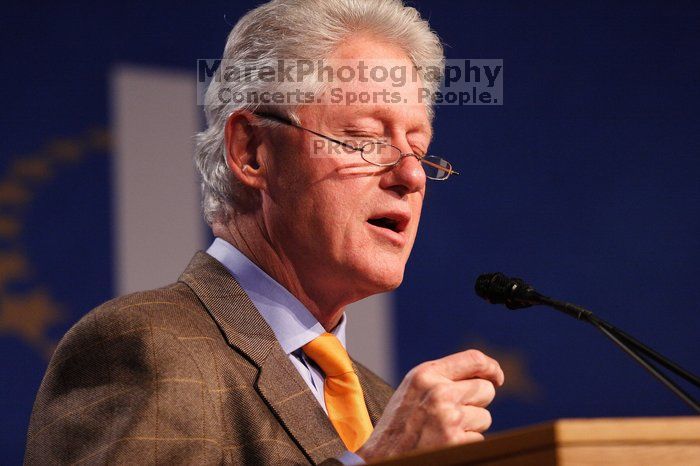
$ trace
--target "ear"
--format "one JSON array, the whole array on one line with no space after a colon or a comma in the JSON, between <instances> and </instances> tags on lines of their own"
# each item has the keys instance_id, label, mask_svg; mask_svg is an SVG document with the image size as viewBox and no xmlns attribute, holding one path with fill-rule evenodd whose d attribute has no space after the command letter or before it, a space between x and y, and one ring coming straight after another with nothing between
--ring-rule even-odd
<instances>
[{"instance_id":1,"label":"ear","mask_svg":"<svg viewBox=\"0 0 700 466\"><path fill-rule=\"evenodd\" d=\"M265 166L261 159L263 150L259 136L253 123L254 116L250 111L242 110L233 113L228 117L225 127L225 157L227 165L235 177L245 185L258 190L266 189Z\"/></svg>"}]
</instances>

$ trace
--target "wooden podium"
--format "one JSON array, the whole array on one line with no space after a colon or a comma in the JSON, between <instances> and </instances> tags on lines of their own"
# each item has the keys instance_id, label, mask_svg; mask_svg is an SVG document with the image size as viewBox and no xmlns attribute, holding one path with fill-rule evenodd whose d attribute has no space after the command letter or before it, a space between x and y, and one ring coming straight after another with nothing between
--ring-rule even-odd
<instances>
[{"instance_id":1,"label":"wooden podium","mask_svg":"<svg viewBox=\"0 0 700 466\"><path fill-rule=\"evenodd\" d=\"M458 446L439 450L413 453L375 464L380 466L469 465L514 466L584 465L588 466L609 465L700 466L700 417L669 417L665 418L581 419L566 419L491 435L483 442Z\"/></svg>"}]
</instances>

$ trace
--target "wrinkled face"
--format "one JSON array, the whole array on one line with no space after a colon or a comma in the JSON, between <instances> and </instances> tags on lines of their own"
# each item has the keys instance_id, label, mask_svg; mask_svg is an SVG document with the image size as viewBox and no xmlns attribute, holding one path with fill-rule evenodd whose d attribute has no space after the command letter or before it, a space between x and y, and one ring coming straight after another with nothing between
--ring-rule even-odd
<instances>
[{"instance_id":1,"label":"wrinkled face","mask_svg":"<svg viewBox=\"0 0 700 466\"><path fill-rule=\"evenodd\" d=\"M426 185L425 172L416 157L405 157L398 165L391 168L373 166L362 159L360 152L342 150L336 145L308 132L292 127L269 128L273 156L269 169L268 186L262 196L263 218L272 243L292 265L309 294L330 293L354 300L396 287L402 282L405 265L416 237ZM381 97L367 104L347 105L327 92L322 97L322 104L302 106L297 113L303 126L336 139L358 145L370 140L388 141L405 153L426 154L431 137L431 126L425 105L419 98L420 80L408 79L400 86L370 79L365 82L336 82L330 86L344 96L388 91L400 93L402 104L388 103ZM332 57L348 63L366 59L385 59L402 63L406 70L412 70L412 63L401 49L365 37L348 40Z\"/></svg>"}]
</instances>

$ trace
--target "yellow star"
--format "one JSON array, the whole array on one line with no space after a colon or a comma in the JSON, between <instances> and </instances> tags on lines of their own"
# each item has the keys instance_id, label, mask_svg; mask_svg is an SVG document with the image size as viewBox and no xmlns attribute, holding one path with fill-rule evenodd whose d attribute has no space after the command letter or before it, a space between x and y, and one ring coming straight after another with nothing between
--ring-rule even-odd
<instances>
[{"instance_id":1,"label":"yellow star","mask_svg":"<svg viewBox=\"0 0 700 466\"><path fill-rule=\"evenodd\" d=\"M499 397L517 398L529 402L536 402L541 396L541 390L534 379L529 372L526 356L517 350L508 348L496 347L487 344L482 340L475 340L470 342L469 347L478 349L498 361L506 377L506 381L502 388L498 389Z\"/></svg>"},{"instance_id":2,"label":"yellow star","mask_svg":"<svg viewBox=\"0 0 700 466\"><path fill-rule=\"evenodd\" d=\"M29 267L26 258L21 254L17 252L0 252L0 290L4 289L7 283L27 277Z\"/></svg>"},{"instance_id":3,"label":"yellow star","mask_svg":"<svg viewBox=\"0 0 700 466\"><path fill-rule=\"evenodd\" d=\"M16 182L9 181L0 182L0 204L9 205L22 205L27 203L31 199L31 195L27 189Z\"/></svg>"},{"instance_id":4,"label":"yellow star","mask_svg":"<svg viewBox=\"0 0 700 466\"><path fill-rule=\"evenodd\" d=\"M36 290L26 295L5 295L0 302L0 332L15 334L43 353L50 351L53 345L48 336L48 330L54 324L62 320L62 313L59 306L45 290Z\"/></svg>"},{"instance_id":5,"label":"yellow star","mask_svg":"<svg viewBox=\"0 0 700 466\"><path fill-rule=\"evenodd\" d=\"M2 216L0 219L0 236L7 239L11 239L16 237L21 232L22 226L21 222L14 218L7 216Z\"/></svg>"},{"instance_id":6,"label":"yellow star","mask_svg":"<svg viewBox=\"0 0 700 466\"><path fill-rule=\"evenodd\" d=\"M48 147L48 152L54 157L60 160L70 162L75 162L79 160L83 154L83 150L79 141L68 139L56 139Z\"/></svg>"},{"instance_id":7,"label":"yellow star","mask_svg":"<svg viewBox=\"0 0 700 466\"><path fill-rule=\"evenodd\" d=\"M89 149L97 151L109 151L111 148L111 144L110 135L108 131L102 128L97 127L90 130L88 134L89 140Z\"/></svg>"},{"instance_id":8,"label":"yellow star","mask_svg":"<svg viewBox=\"0 0 700 466\"><path fill-rule=\"evenodd\" d=\"M21 158L14 163L14 174L19 177L37 181L44 181L52 176L52 168L49 159L42 157L30 157L26 158Z\"/></svg>"}]
</instances>

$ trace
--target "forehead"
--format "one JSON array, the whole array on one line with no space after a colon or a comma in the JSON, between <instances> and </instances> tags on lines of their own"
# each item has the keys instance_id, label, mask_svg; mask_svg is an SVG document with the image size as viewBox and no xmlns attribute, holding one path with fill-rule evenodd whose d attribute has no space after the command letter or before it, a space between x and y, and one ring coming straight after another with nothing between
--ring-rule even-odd
<instances>
[{"instance_id":1,"label":"forehead","mask_svg":"<svg viewBox=\"0 0 700 466\"><path fill-rule=\"evenodd\" d=\"M336 49L324 63L325 67L322 79L325 84L324 90L313 107L322 107L314 109L318 116L340 120L345 124L353 123L360 124L382 124L386 126L399 126L406 131L419 131L429 136L432 131L427 109L427 100L424 95L423 83L413 63L403 49L370 36L357 36L347 40Z\"/></svg>"}]
</instances>

